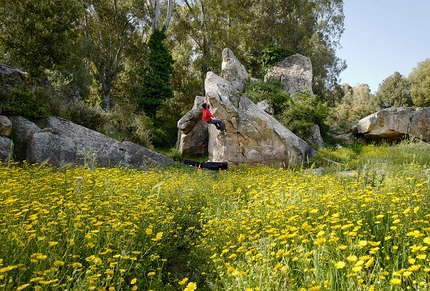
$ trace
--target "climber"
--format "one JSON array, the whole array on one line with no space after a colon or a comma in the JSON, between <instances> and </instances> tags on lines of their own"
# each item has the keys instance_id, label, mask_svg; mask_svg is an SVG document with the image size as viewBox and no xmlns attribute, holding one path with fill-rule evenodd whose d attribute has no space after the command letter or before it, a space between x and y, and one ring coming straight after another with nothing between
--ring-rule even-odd
<instances>
[{"instance_id":1,"label":"climber","mask_svg":"<svg viewBox=\"0 0 430 291\"><path fill-rule=\"evenodd\" d=\"M226 131L221 120L211 118L213 117L213 115L209 109L209 104L205 103L203 103L202 106L202 120L210 124L214 124L218 130L225 134L226 132ZM213 111L216 112L216 111L217 110Z\"/></svg>"}]
</instances>

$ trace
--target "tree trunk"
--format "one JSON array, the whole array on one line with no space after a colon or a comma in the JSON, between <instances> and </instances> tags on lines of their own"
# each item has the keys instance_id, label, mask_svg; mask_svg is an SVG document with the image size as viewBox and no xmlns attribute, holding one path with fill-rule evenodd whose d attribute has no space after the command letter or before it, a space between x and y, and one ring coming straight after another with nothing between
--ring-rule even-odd
<instances>
[{"instance_id":1,"label":"tree trunk","mask_svg":"<svg viewBox=\"0 0 430 291\"><path fill-rule=\"evenodd\" d=\"M168 5L168 10L164 26L165 30L166 31L167 31L171 18L173 7L173 5L172 0L169 0Z\"/></svg>"},{"instance_id":2,"label":"tree trunk","mask_svg":"<svg viewBox=\"0 0 430 291\"><path fill-rule=\"evenodd\" d=\"M153 29L158 29L158 23L160 11L159 10L159 0L155 0L155 12L153 24Z\"/></svg>"}]
</instances>

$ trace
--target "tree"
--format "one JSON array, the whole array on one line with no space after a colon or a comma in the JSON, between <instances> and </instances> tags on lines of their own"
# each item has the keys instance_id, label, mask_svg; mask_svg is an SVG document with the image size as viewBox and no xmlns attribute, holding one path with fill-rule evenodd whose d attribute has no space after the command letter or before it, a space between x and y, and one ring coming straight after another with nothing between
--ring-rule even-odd
<instances>
[{"instance_id":1,"label":"tree","mask_svg":"<svg viewBox=\"0 0 430 291\"><path fill-rule=\"evenodd\" d=\"M430 106L430 59L427 59L417 64L419 65L415 68L414 68L408 77L411 86L410 91L412 100L414 105L422 107Z\"/></svg>"},{"instance_id":2,"label":"tree","mask_svg":"<svg viewBox=\"0 0 430 291\"><path fill-rule=\"evenodd\" d=\"M370 90L369 86L366 84L361 84L352 88L349 84L343 84L341 88L344 94L342 100L336 104L336 106L331 108L330 113L327 119L327 123L330 125L334 125L342 123L351 123L356 121L374 112L375 111L372 105L372 101L374 97Z\"/></svg>"},{"instance_id":3,"label":"tree","mask_svg":"<svg viewBox=\"0 0 430 291\"><path fill-rule=\"evenodd\" d=\"M307 92L302 92L294 95L294 98L290 98L284 103L282 112L277 117L280 122L297 135L303 138L308 134L311 127L315 124L319 125L320 128L324 128L324 124L329 112L327 105L321 101L319 95L311 95Z\"/></svg>"},{"instance_id":4,"label":"tree","mask_svg":"<svg viewBox=\"0 0 430 291\"><path fill-rule=\"evenodd\" d=\"M138 95L138 101L148 115L155 121L156 117L156 113L161 107L164 100L173 97L173 92L170 86L170 77L173 71L173 59L169 51L163 42L167 38L163 30L155 29L154 30L148 42L148 48L147 65L143 67L141 74L143 77L143 85L141 90Z\"/></svg>"},{"instance_id":5,"label":"tree","mask_svg":"<svg viewBox=\"0 0 430 291\"><path fill-rule=\"evenodd\" d=\"M133 41L136 31L135 25L138 20L130 13L132 10L132 3L127 0L113 0L109 1L99 0L89 0L86 6L86 16L84 26L84 40L88 58L93 65L93 75L100 85L103 96L103 104L106 109L111 109L111 90L117 80L119 74L123 68L124 56L124 52L129 49Z\"/></svg>"},{"instance_id":6,"label":"tree","mask_svg":"<svg viewBox=\"0 0 430 291\"><path fill-rule=\"evenodd\" d=\"M45 69L57 68L63 65L68 59L74 44L78 36L78 28L83 12L83 7L78 0L48 0L44 1L32 0L12 1L14 0L0 0L0 42L6 52L11 56L12 60L33 76L39 77L44 75Z\"/></svg>"},{"instance_id":7,"label":"tree","mask_svg":"<svg viewBox=\"0 0 430 291\"><path fill-rule=\"evenodd\" d=\"M220 72L221 51L226 47L230 48L247 69L251 76L261 78L261 56L263 49L271 45L283 47L309 57L312 61L314 74L314 92L319 93L325 87L334 87L337 83L339 74L345 67L345 63L334 55L339 45L339 40L343 30L343 0L320 0L316 1L302 0L269 1L263 0L236 0L232 1L212 0L183 0L184 4L175 15L176 23L173 28L173 35L187 35L194 43L193 51L190 52L201 73L202 84L207 71Z\"/></svg>"},{"instance_id":8,"label":"tree","mask_svg":"<svg viewBox=\"0 0 430 291\"><path fill-rule=\"evenodd\" d=\"M153 31L149 38L148 45L147 63L139 72L143 79L143 83L142 88L138 94L138 103L142 106L144 110L151 118L154 122L156 119L156 112L162 107L163 101L173 97L173 91L170 84L170 78L173 72L173 64L174 62L171 54L164 42L166 38L166 34L170 21L173 7L172 4L172 0L168 0L167 14L164 24L160 30L159 25L160 7L159 0L155 0L154 6L149 6L154 13L154 16L152 20L152 25Z\"/></svg>"},{"instance_id":9,"label":"tree","mask_svg":"<svg viewBox=\"0 0 430 291\"><path fill-rule=\"evenodd\" d=\"M408 80L398 72L396 72L384 80L379 86L378 90L374 99L372 100L373 106L376 110L387 107L392 107L411 106L412 102L411 97L409 91L410 86Z\"/></svg>"}]
</instances>

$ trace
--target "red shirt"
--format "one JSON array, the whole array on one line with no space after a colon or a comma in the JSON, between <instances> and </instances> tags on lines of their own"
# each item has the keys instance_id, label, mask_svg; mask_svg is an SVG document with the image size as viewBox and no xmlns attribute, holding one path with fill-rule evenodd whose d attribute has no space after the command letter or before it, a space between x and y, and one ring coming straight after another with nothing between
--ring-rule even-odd
<instances>
[{"instance_id":1,"label":"red shirt","mask_svg":"<svg viewBox=\"0 0 430 291\"><path fill-rule=\"evenodd\" d=\"M209 122L212 118L213 116L209 109L202 108L202 120L207 121L205 122Z\"/></svg>"}]
</instances>

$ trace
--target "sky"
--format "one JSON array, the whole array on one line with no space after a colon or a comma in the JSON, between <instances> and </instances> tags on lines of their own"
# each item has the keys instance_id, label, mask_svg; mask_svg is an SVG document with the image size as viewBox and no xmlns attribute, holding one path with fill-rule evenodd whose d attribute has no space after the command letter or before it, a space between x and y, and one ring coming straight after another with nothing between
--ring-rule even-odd
<instances>
[{"instance_id":1,"label":"sky","mask_svg":"<svg viewBox=\"0 0 430 291\"><path fill-rule=\"evenodd\" d=\"M397 71L406 78L419 63L430 57L430 0L344 0L344 26L345 30L341 37L340 42L342 48L337 50L337 56L346 61L347 67L340 75L340 84L347 83L351 86L355 86L359 84L368 84L373 94L378 90L378 86L387 78Z\"/></svg>"}]
</instances>

